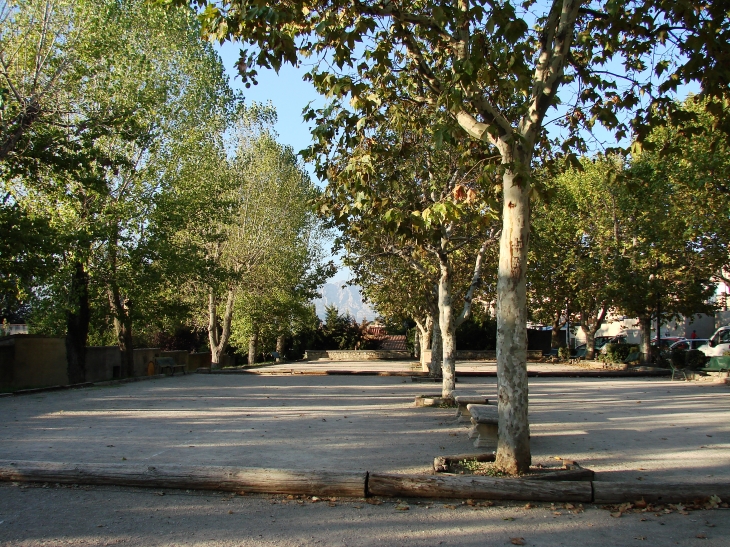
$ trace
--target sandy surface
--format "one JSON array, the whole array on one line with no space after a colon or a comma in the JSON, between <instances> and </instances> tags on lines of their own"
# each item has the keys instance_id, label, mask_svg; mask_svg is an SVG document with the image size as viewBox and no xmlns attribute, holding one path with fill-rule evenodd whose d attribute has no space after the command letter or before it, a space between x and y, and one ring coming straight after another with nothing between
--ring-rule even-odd
<instances>
[{"instance_id":1,"label":"sandy surface","mask_svg":"<svg viewBox=\"0 0 730 547\"><path fill-rule=\"evenodd\" d=\"M730 511L726 509L666 513L662 510L627 514L615 519L609 511L592 506L566 508L561 504L539 504L529 509L523 504L498 504L492 507L473 507L457 502L431 502L411 500L385 500L381 505L372 505L363 500L325 500L314 503L311 499L287 499L283 496L235 496L211 493L112 488L26 488L0 485L0 547L98 546L119 545L134 547L180 546L230 547L253 546L293 547L297 546L480 547L513 545L512 539L522 538L523 544L536 547L670 546L724 547L730 545Z\"/></svg>"},{"instance_id":2,"label":"sandy surface","mask_svg":"<svg viewBox=\"0 0 730 547\"><path fill-rule=\"evenodd\" d=\"M439 392L439 384L414 382L402 377L206 375L189 375L113 386L0 398L0 458L70 462L113 462L203 464L305 469L429 473L434 456L479 451L467 439L467 425L454 422L452 409L414 408L414 396ZM540 462L556 457L572 459L601 473L599 480L682 480L711 482L730 479L730 388L724 384L671 381L664 379L605 379L535 378L530 381L533 462ZM457 385L460 391L495 396L496 378L462 378Z\"/></svg>"},{"instance_id":3,"label":"sandy surface","mask_svg":"<svg viewBox=\"0 0 730 547\"><path fill-rule=\"evenodd\" d=\"M414 408L414 396L438 392L438 384L412 382L408 377L189 375L113 386L0 398L0 458L76 462L141 462L230 465L314 469L427 472L435 455L476 451L466 437L467 426L453 422L453 409ZM237 496L223 493L106 487L0 484L0 546L206 546L448 546L469 547L520 544L543 547L637 545L730 547L730 512L726 509L678 512L676 508L612 517L610 511L593 506L500 504L490 507L474 507L453 501L385 500L377 506L362 500L287 499L283 496ZM535 378L530 380L533 461L543 461L555 456L574 459L599 472L599 480L662 480L711 481L730 478L730 388L723 384L668 381L664 379L593 379ZM462 378L457 385L461 391L494 396L497 382L492 378Z\"/></svg>"}]
</instances>

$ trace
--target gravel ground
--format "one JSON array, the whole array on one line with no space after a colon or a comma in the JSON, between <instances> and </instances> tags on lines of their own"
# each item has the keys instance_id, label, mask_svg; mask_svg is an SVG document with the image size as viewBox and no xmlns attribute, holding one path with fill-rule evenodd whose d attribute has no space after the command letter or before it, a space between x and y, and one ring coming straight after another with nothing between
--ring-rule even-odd
<instances>
[{"instance_id":1,"label":"gravel ground","mask_svg":"<svg viewBox=\"0 0 730 547\"><path fill-rule=\"evenodd\" d=\"M243 496L183 491L130 489L116 488L20 487L0 484L0 546L99 546L116 545L145 547L162 546L270 546L285 547L317 545L332 546L432 546L479 547L521 544L541 547L564 546L730 546L730 511L726 509L679 512L674 508L612 516L610 511L593 506L566 508L562 505L538 504L528 509L524 504L499 504L491 507L471 506L457 502L429 502L410 500L384 500L377 506L360 499L334 500L288 499L284 496Z\"/></svg>"},{"instance_id":2,"label":"gravel ground","mask_svg":"<svg viewBox=\"0 0 730 547\"><path fill-rule=\"evenodd\" d=\"M429 472L435 455L484 451L474 449L466 435L467 425L454 422L452 409L414 408L415 395L439 392L439 384L417 383L398 377L208 375L190 375L112 386L0 398L0 459L103 463L112 462L202 464L284 468L413 473ZM709 483L719 479L730 480L730 388L724 384L671 381L664 379L606 379L530 378L530 410L533 464L557 457L574 460L600 473L600 480L686 480ZM462 378L459 391L496 395L495 378Z\"/></svg>"},{"instance_id":3,"label":"gravel ground","mask_svg":"<svg viewBox=\"0 0 730 547\"><path fill-rule=\"evenodd\" d=\"M203 464L310 469L428 472L435 455L476 452L466 437L467 426L453 422L453 409L414 408L414 396L438 392L440 386L397 377L189 375L106 387L0 398L0 459L82 462ZM0 484L0 546L124 545L137 546L293 546L297 545L478 546L523 544L538 546L675 545L730 546L730 515L727 509L685 511L674 506L616 517L616 509L515 504L472 506L458 502L415 500L335 500L289 499L285 496L241 496L220 493L105 487ZM722 383L672 382L665 379L587 379L535 378L530 381L533 462L548 461L555 457L573 459L599 472L599 480L673 480L709 483L730 478L730 389ZM495 395L495 379L462 378L458 385L460 391Z\"/></svg>"}]
</instances>

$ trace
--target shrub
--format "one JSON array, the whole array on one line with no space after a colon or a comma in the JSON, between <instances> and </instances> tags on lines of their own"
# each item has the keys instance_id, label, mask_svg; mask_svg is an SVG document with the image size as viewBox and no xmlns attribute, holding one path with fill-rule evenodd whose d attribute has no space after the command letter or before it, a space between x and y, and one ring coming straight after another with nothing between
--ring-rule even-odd
<instances>
[{"instance_id":1,"label":"shrub","mask_svg":"<svg viewBox=\"0 0 730 547\"><path fill-rule=\"evenodd\" d=\"M671 364L676 368L684 368L686 364L687 350L679 349L674 349L671 353L670 358Z\"/></svg>"},{"instance_id":2,"label":"shrub","mask_svg":"<svg viewBox=\"0 0 730 547\"><path fill-rule=\"evenodd\" d=\"M566 347L560 347L558 350L558 357L561 359L569 359L570 357L570 349Z\"/></svg>"},{"instance_id":3,"label":"shrub","mask_svg":"<svg viewBox=\"0 0 730 547\"><path fill-rule=\"evenodd\" d=\"M603 346L605 351L602 356L604 361L612 363L622 363L629 355L635 347L627 344L614 343L610 343Z\"/></svg>"},{"instance_id":4,"label":"shrub","mask_svg":"<svg viewBox=\"0 0 730 547\"><path fill-rule=\"evenodd\" d=\"M689 370L698 370L704 367L706 363L709 359L701 350L693 349L686 352L685 361L685 368Z\"/></svg>"}]
</instances>

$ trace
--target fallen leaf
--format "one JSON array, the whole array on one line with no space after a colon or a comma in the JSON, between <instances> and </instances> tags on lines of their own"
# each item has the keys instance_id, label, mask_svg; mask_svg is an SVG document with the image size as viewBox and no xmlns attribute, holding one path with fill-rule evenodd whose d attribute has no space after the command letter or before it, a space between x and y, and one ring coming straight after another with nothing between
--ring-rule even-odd
<instances>
[{"instance_id":1,"label":"fallen leaf","mask_svg":"<svg viewBox=\"0 0 730 547\"><path fill-rule=\"evenodd\" d=\"M634 538L634 539L639 540L644 540L648 539L644 536L637 536L635 537Z\"/></svg>"},{"instance_id":2,"label":"fallen leaf","mask_svg":"<svg viewBox=\"0 0 730 547\"><path fill-rule=\"evenodd\" d=\"M510 540L511 544L516 545L525 545L525 541L524 538L520 537L513 537L515 538L510 538Z\"/></svg>"},{"instance_id":3,"label":"fallen leaf","mask_svg":"<svg viewBox=\"0 0 730 547\"><path fill-rule=\"evenodd\" d=\"M378 505L383 504L381 503L383 502L378 499L373 498L369 498L365 501L369 504L374 505Z\"/></svg>"},{"instance_id":4,"label":"fallen leaf","mask_svg":"<svg viewBox=\"0 0 730 547\"><path fill-rule=\"evenodd\" d=\"M527 509L531 509L535 507L533 504L529 503L528 503L524 506L526 510Z\"/></svg>"},{"instance_id":5,"label":"fallen leaf","mask_svg":"<svg viewBox=\"0 0 730 547\"><path fill-rule=\"evenodd\" d=\"M641 498L641 499L635 502L634 505L637 509L638 508L642 509L647 507L647 502L643 499L645 498Z\"/></svg>"},{"instance_id":6,"label":"fallen leaf","mask_svg":"<svg viewBox=\"0 0 730 547\"><path fill-rule=\"evenodd\" d=\"M707 537L706 533L702 532L700 533L698 533L695 537L699 539L707 539Z\"/></svg>"},{"instance_id":7,"label":"fallen leaf","mask_svg":"<svg viewBox=\"0 0 730 547\"><path fill-rule=\"evenodd\" d=\"M557 516L561 516L563 514L560 512L556 511L552 513L554 514L553 515Z\"/></svg>"},{"instance_id":8,"label":"fallen leaf","mask_svg":"<svg viewBox=\"0 0 730 547\"><path fill-rule=\"evenodd\" d=\"M566 509L570 510L575 508L575 506L574 505L570 503L566 503L565 506Z\"/></svg>"},{"instance_id":9,"label":"fallen leaf","mask_svg":"<svg viewBox=\"0 0 730 547\"><path fill-rule=\"evenodd\" d=\"M407 511L411 508L407 505L403 504L400 504L396 506L395 509L399 511Z\"/></svg>"},{"instance_id":10,"label":"fallen leaf","mask_svg":"<svg viewBox=\"0 0 730 547\"><path fill-rule=\"evenodd\" d=\"M622 515L623 514L619 511L615 512L610 513L610 516L616 518L620 518Z\"/></svg>"},{"instance_id":11,"label":"fallen leaf","mask_svg":"<svg viewBox=\"0 0 730 547\"><path fill-rule=\"evenodd\" d=\"M443 507L451 510L455 510L457 506L449 504L445 504Z\"/></svg>"},{"instance_id":12,"label":"fallen leaf","mask_svg":"<svg viewBox=\"0 0 730 547\"><path fill-rule=\"evenodd\" d=\"M513 521L515 520L514 517L506 517L502 519L505 521Z\"/></svg>"},{"instance_id":13,"label":"fallen leaf","mask_svg":"<svg viewBox=\"0 0 730 547\"><path fill-rule=\"evenodd\" d=\"M234 514L232 510L230 510L229 509L228 514Z\"/></svg>"}]
</instances>

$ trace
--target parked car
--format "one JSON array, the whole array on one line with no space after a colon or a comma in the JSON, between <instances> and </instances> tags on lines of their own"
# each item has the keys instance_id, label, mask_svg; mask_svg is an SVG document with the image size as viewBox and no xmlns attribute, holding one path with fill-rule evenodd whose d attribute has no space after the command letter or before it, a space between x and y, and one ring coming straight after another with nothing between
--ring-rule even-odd
<instances>
[{"instance_id":1,"label":"parked car","mask_svg":"<svg viewBox=\"0 0 730 547\"><path fill-rule=\"evenodd\" d=\"M672 344L669 348L670 351L677 350L683 350L698 349L702 346L707 345L709 341L708 339L694 338L696 339L686 339L680 340Z\"/></svg>"},{"instance_id":2,"label":"parked car","mask_svg":"<svg viewBox=\"0 0 730 547\"><path fill-rule=\"evenodd\" d=\"M664 350L670 348L674 344L678 342L686 340L685 338L681 337L661 337L659 345L660 349ZM650 342L652 347L657 347L657 338L655 337Z\"/></svg>"},{"instance_id":3,"label":"parked car","mask_svg":"<svg viewBox=\"0 0 730 547\"><path fill-rule=\"evenodd\" d=\"M627 337L624 335L618 335L614 336L600 336L595 338L595 353L603 352L603 348L609 343L615 343L622 344L626 343ZM586 344L581 344L575 348L573 355L577 357L584 357L586 350Z\"/></svg>"},{"instance_id":4,"label":"parked car","mask_svg":"<svg viewBox=\"0 0 730 547\"><path fill-rule=\"evenodd\" d=\"M722 356L725 352L730 351L730 325L718 328L709 340L708 344L698 347L702 352L709 357Z\"/></svg>"}]
</instances>

